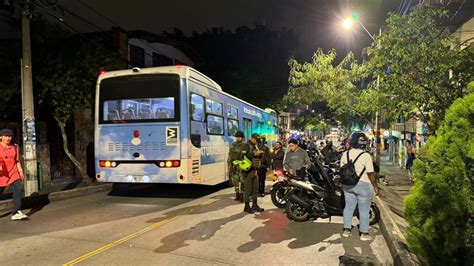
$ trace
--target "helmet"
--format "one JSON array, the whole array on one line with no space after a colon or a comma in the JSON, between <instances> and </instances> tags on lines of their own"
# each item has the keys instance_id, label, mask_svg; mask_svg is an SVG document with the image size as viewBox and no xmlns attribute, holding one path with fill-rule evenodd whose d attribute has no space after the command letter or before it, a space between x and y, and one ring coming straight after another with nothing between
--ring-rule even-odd
<instances>
[{"instance_id":1,"label":"helmet","mask_svg":"<svg viewBox=\"0 0 474 266\"><path fill-rule=\"evenodd\" d=\"M331 147L332 147L333 144L332 139L328 138L329 139L326 139L325 143L326 141L326 146Z\"/></svg>"},{"instance_id":2,"label":"helmet","mask_svg":"<svg viewBox=\"0 0 474 266\"><path fill-rule=\"evenodd\" d=\"M260 138L259 134L253 133L251 136L251 138L253 138L257 140L261 139Z\"/></svg>"},{"instance_id":3,"label":"helmet","mask_svg":"<svg viewBox=\"0 0 474 266\"><path fill-rule=\"evenodd\" d=\"M366 135L362 132L358 131L351 134L350 139L350 146L353 148L365 149L368 143L368 139Z\"/></svg>"},{"instance_id":4,"label":"helmet","mask_svg":"<svg viewBox=\"0 0 474 266\"><path fill-rule=\"evenodd\" d=\"M244 138L244 133L241 131L237 131L234 136L236 137L240 137Z\"/></svg>"},{"instance_id":5,"label":"helmet","mask_svg":"<svg viewBox=\"0 0 474 266\"><path fill-rule=\"evenodd\" d=\"M234 160L233 163L234 165L238 166L241 170L246 171L247 171L251 168L252 164L252 163L245 155L244 158L241 160Z\"/></svg>"}]
</instances>

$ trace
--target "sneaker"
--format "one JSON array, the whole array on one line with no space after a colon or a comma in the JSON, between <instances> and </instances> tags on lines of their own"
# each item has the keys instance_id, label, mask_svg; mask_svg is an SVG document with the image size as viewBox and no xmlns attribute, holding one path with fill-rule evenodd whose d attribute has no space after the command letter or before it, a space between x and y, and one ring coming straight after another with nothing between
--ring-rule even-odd
<instances>
[{"instance_id":1,"label":"sneaker","mask_svg":"<svg viewBox=\"0 0 474 266\"><path fill-rule=\"evenodd\" d=\"M344 229L342 235L344 237L349 237L351 235L351 231L348 229Z\"/></svg>"},{"instance_id":2,"label":"sneaker","mask_svg":"<svg viewBox=\"0 0 474 266\"><path fill-rule=\"evenodd\" d=\"M13 215L11 216L11 220L21 220L27 218L27 216L20 211L18 211Z\"/></svg>"},{"instance_id":3,"label":"sneaker","mask_svg":"<svg viewBox=\"0 0 474 266\"><path fill-rule=\"evenodd\" d=\"M23 217L23 219L29 218L28 217L28 216L20 211L17 212Z\"/></svg>"},{"instance_id":4,"label":"sneaker","mask_svg":"<svg viewBox=\"0 0 474 266\"><path fill-rule=\"evenodd\" d=\"M360 237L360 240L363 241L371 241L372 239L372 237L367 233L362 233Z\"/></svg>"}]
</instances>

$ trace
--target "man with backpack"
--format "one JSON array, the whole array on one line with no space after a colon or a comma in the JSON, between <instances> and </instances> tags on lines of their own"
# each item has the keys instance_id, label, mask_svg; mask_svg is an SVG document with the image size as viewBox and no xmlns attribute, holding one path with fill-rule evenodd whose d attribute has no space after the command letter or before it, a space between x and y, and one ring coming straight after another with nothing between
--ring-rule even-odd
<instances>
[{"instance_id":1,"label":"man with backpack","mask_svg":"<svg viewBox=\"0 0 474 266\"><path fill-rule=\"evenodd\" d=\"M345 199L343 237L349 237L352 229L352 219L355 208L358 206L360 226L359 224L360 239L363 241L368 241L372 239L368 233L369 227L369 213L372 201L373 194L378 195L378 187L376 182L372 159L369 153L365 152L368 140L364 133L360 132L354 132L350 138L350 149L343 154L341 158L341 167L340 171L342 180Z\"/></svg>"}]
</instances>

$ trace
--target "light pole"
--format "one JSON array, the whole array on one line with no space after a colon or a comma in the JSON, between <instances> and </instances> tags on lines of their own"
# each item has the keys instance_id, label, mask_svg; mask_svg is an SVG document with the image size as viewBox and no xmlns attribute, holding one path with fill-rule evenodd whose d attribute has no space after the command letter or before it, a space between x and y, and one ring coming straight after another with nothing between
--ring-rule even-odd
<instances>
[{"instance_id":1,"label":"light pole","mask_svg":"<svg viewBox=\"0 0 474 266\"><path fill-rule=\"evenodd\" d=\"M375 38L367 29L358 18L357 14L353 13L352 18L348 18L343 21L343 27L348 30L352 29L355 21L360 25L371 38L373 41L377 43L377 48L380 48L380 40L381 39L377 40ZM375 134L376 156L376 162L380 167L380 132L378 120L378 98L377 100L377 108L375 116ZM376 90L379 91L380 81L380 74L377 75L376 86ZM379 36L381 36L381 28L379 28Z\"/></svg>"}]
</instances>

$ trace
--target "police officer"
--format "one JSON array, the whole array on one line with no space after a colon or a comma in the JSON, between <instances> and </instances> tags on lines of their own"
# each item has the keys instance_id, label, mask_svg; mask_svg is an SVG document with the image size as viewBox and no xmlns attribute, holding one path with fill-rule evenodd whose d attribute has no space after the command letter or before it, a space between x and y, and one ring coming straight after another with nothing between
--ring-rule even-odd
<instances>
[{"instance_id":1,"label":"police officer","mask_svg":"<svg viewBox=\"0 0 474 266\"><path fill-rule=\"evenodd\" d=\"M243 202L244 184L244 174L239 168L232 163L236 160L243 160L242 151L245 144L244 139L244 133L241 131L237 131L235 135L236 141L230 146L229 151L228 162L229 176L234 186L235 190L235 200L238 201Z\"/></svg>"},{"instance_id":2,"label":"police officer","mask_svg":"<svg viewBox=\"0 0 474 266\"><path fill-rule=\"evenodd\" d=\"M264 151L259 150L257 147L257 141L259 138L259 134L252 134L250 140L244 145L242 154L252 161L252 167L245 174L245 178L244 185L245 183L244 200L245 205L244 212L251 213L258 212L262 212L265 210L259 207L257 203L258 178L257 174L262 156L264 156ZM250 198L252 198L252 207L249 206Z\"/></svg>"}]
</instances>

